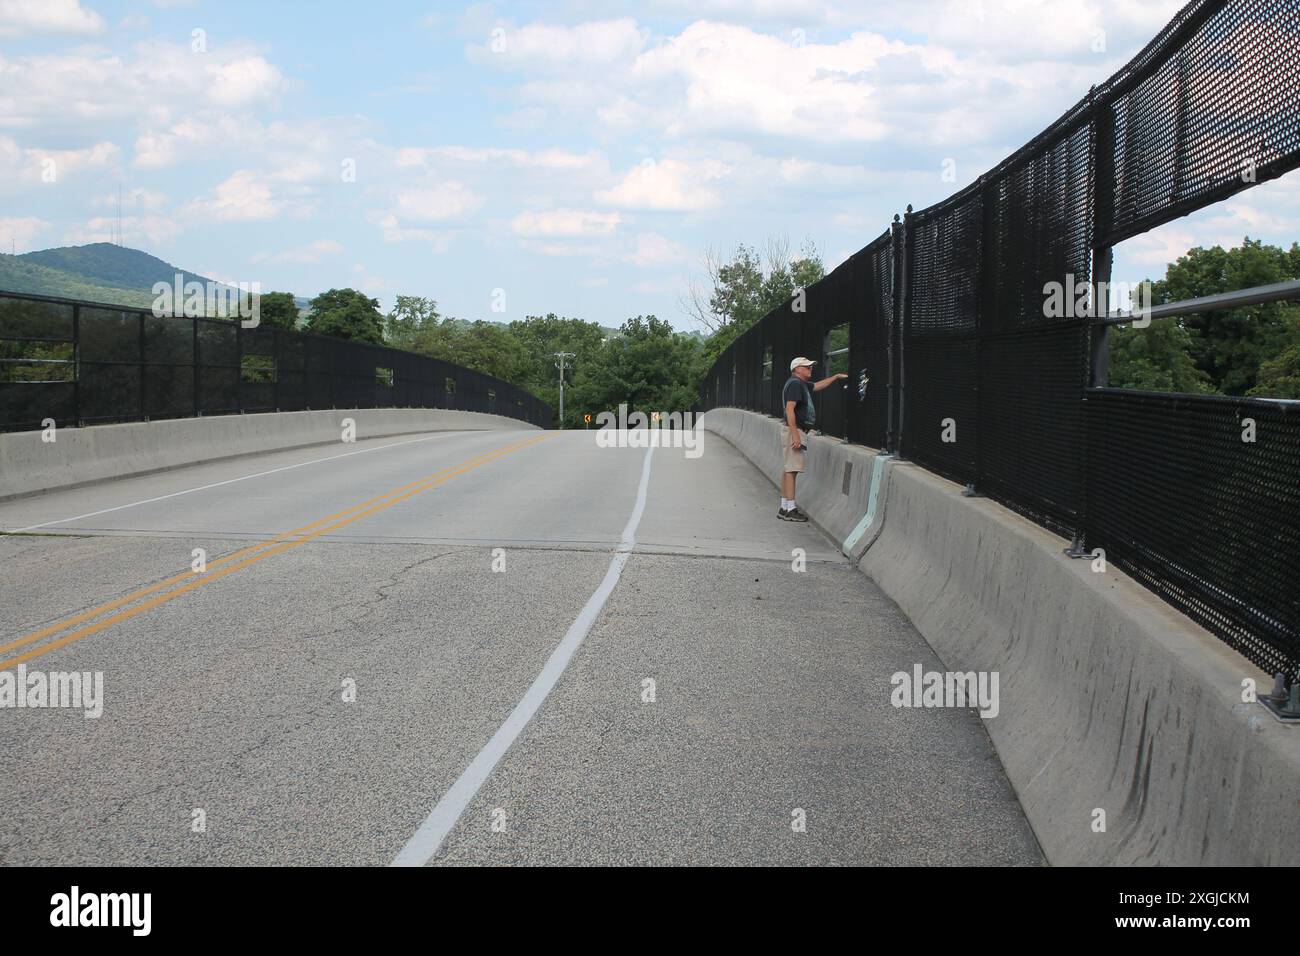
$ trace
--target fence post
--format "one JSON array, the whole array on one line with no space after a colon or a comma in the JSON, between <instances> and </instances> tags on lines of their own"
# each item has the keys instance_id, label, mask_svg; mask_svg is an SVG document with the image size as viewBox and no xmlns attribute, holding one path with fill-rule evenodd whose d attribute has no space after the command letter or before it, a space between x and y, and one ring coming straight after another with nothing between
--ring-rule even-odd
<instances>
[{"instance_id":1,"label":"fence post","mask_svg":"<svg viewBox=\"0 0 1300 956\"><path fill-rule=\"evenodd\" d=\"M236 403L237 409L240 414L244 413L242 401L242 382L243 358L242 335L242 322L235 321L236 343L236 364L237 368L236 385Z\"/></svg>"},{"instance_id":2,"label":"fence post","mask_svg":"<svg viewBox=\"0 0 1300 956\"><path fill-rule=\"evenodd\" d=\"M201 372L199 327L197 317L190 317L192 328L192 398L195 417L201 417L201 391L200 380Z\"/></svg>"},{"instance_id":3,"label":"fence post","mask_svg":"<svg viewBox=\"0 0 1300 956\"><path fill-rule=\"evenodd\" d=\"M1092 250L1092 290L1095 316L1108 312L1108 301L1101 301L1102 290L1109 288L1113 258L1111 247L1103 244L1104 237L1109 231L1109 213L1113 205L1114 183L1114 160L1113 131L1102 120L1103 104L1093 102L1091 112L1091 121L1093 128L1093 183L1091 208L1093 221ZM1089 330L1090 353L1089 364L1089 386L1094 387L1108 386L1109 354L1108 345L1109 325L1093 322Z\"/></svg>"},{"instance_id":4,"label":"fence post","mask_svg":"<svg viewBox=\"0 0 1300 956\"><path fill-rule=\"evenodd\" d=\"M987 267L990 233L990 205L987 201L988 181L981 175L979 182L980 225L979 248L977 260L975 328L974 354L975 374L974 380L975 396L976 437L974 463L974 474L962 494L966 497L977 497L983 484L983 449L985 438L985 421L982 384L984 373L982 350L982 341L986 331L991 310L988 300L990 295L989 271Z\"/></svg>"},{"instance_id":5,"label":"fence post","mask_svg":"<svg viewBox=\"0 0 1300 956\"><path fill-rule=\"evenodd\" d=\"M81 354L80 331L80 305L73 305L73 367L74 417L77 427L81 427L83 423L80 404L80 379L81 373L80 364Z\"/></svg>"},{"instance_id":6,"label":"fence post","mask_svg":"<svg viewBox=\"0 0 1300 956\"><path fill-rule=\"evenodd\" d=\"M277 413L281 410L280 401L280 386L279 377L281 337L279 328L272 327L272 367L271 371L273 388L273 405Z\"/></svg>"},{"instance_id":7,"label":"fence post","mask_svg":"<svg viewBox=\"0 0 1300 956\"><path fill-rule=\"evenodd\" d=\"M895 225L899 234L894 267L895 279L894 303L895 307L895 326L898 337L897 443L895 455L899 460L906 460L906 450L904 446L906 391L905 362L905 342L910 326L908 314L910 307L909 287L911 278L910 248L912 243L911 222L913 211L912 205L908 203L900 228L895 215Z\"/></svg>"},{"instance_id":8,"label":"fence post","mask_svg":"<svg viewBox=\"0 0 1300 956\"><path fill-rule=\"evenodd\" d=\"M139 397L139 417L141 421L148 421L146 394L147 385L146 356L146 313L140 311L139 316L138 343L139 357L138 355L140 384Z\"/></svg>"},{"instance_id":9,"label":"fence post","mask_svg":"<svg viewBox=\"0 0 1300 956\"><path fill-rule=\"evenodd\" d=\"M1089 465L1092 426L1087 400L1088 389L1106 387L1108 383L1109 349L1108 326L1093 320L1108 312L1108 295L1113 257L1110 246L1103 243L1110 228L1109 214L1113 203L1114 175L1113 132L1104 120L1105 103L1097 100L1095 85L1089 89L1090 159L1090 185L1089 208L1092 216L1090 289L1092 298L1092 316L1083 318L1087 323L1088 367L1086 381L1080 401L1084 442L1080 460L1080 500L1073 538L1065 553L1072 558L1091 558L1091 552L1087 545L1089 501L1090 496Z\"/></svg>"}]
</instances>

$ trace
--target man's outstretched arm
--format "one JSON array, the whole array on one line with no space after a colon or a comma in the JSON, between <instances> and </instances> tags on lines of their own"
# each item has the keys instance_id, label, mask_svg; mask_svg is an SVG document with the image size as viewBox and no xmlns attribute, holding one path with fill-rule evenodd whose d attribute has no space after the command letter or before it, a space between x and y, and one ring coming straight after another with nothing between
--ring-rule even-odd
<instances>
[{"instance_id":1,"label":"man's outstretched arm","mask_svg":"<svg viewBox=\"0 0 1300 956\"><path fill-rule=\"evenodd\" d=\"M812 385L813 391L818 391L823 390L838 380L849 378L846 373L837 373L817 382Z\"/></svg>"}]
</instances>

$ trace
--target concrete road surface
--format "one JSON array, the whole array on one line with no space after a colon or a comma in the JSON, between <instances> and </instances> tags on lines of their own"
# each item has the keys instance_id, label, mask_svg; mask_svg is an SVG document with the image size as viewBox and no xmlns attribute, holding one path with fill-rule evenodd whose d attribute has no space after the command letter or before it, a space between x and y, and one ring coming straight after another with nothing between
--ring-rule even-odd
<instances>
[{"instance_id":1,"label":"concrete road surface","mask_svg":"<svg viewBox=\"0 0 1300 956\"><path fill-rule=\"evenodd\" d=\"M37 681L56 672L102 675L102 709L0 706L0 862L7 864L1042 864L1041 853L975 711L891 707L891 673L943 666L902 614L813 527L778 521L774 487L730 446L710 434L697 460L677 449L597 448L593 433L519 431L413 435L240 458L0 504L0 545L0 670Z\"/></svg>"}]
</instances>

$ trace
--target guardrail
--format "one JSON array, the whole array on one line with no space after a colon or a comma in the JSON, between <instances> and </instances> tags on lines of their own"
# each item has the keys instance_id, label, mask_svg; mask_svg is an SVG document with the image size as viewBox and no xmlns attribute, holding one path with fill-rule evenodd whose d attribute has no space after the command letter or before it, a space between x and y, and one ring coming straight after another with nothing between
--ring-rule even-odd
<instances>
[{"instance_id":1,"label":"guardrail","mask_svg":"<svg viewBox=\"0 0 1300 956\"><path fill-rule=\"evenodd\" d=\"M145 309L0 291L0 432L40 428L45 420L77 425L228 414L344 408L435 408L482 412L516 418L546 429L552 425L551 408L528 391L483 373L397 349L273 327L243 328L238 320L158 316Z\"/></svg>"},{"instance_id":2,"label":"guardrail","mask_svg":"<svg viewBox=\"0 0 1300 956\"><path fill-rule=\"evenodd\" d=\"M1300 403L1236 397L1154 394L1107 388L1107 327L1133 316L1093 315L1109 287L1113 245L1300 166L1300 5L1291 0L1194 0L1133 60L1033 140L968 187L931 207L895 218L891 228L804 292L802 312L790 301L767 314L723 352L702 383L700 409L731 406L777 415L788 362L795 355L828 357L831 332L849 328L850 384L867 378L866 387L818 394L818 428L896 454L991 497L1072 541L1072 556L1105 557L1272 674L1300 675ZM1153 309L1152 316L1296 297L1300 282ZM1086 291L1087 314L1055 314L1045 306L1048 283Z\"/></svg>"}]
</instances>

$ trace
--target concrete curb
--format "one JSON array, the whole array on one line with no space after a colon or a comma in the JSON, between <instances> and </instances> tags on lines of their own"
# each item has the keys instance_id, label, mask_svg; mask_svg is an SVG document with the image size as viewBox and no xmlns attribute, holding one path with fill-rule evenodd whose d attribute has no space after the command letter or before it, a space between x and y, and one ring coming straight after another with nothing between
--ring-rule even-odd
<instances>
[{"instance_id":1,"label":"concrete curb","mask_svg":"<svg viewBox=\"0 0 1300 956\"><path fill-rule=\"evenodd\" d=\"M1098 573L1087 560L1071 561L1061 553L1065 542L989 499L962 497L960 486L906 463L889 462L874 538L858 564L906 613L950 670L1000 673L1000 713L983 721L1049 861L1056 865L1294 865L1300 862L1300 728L1280 725L1261 705L1241 701L1243 679L1253 679L1262 693L1271 687L1268 677L1209 633L1114 569ZM772 477L779 466L762 447L780 423L752 413L720 408L705 415L705 427L727 438ZM815 478L817 465L835 465L836 451L826 461L810 460L809 495L800 487L801 506L833 536L842 525L832 513L823 513L826 479ZM1106 832L1093 832L1097 809L1105 810Z\"/></svg>"},{"instance_id":2,"label":"concrete curb","mask_svg":"<svg viewBox=\"0 0 1300 956\"><path fill-rule=\"evenodd\" d=\"M53 443L43 442L41 430L0 434L0 500L85 485L104 480L167 470L202 462L341 441L343 418L354 419L357 439L449 430L535 429L531 424L512 418L467 411L404 409L348 409L231 415L58 429Z\"/></svg>"}]
</instances>

